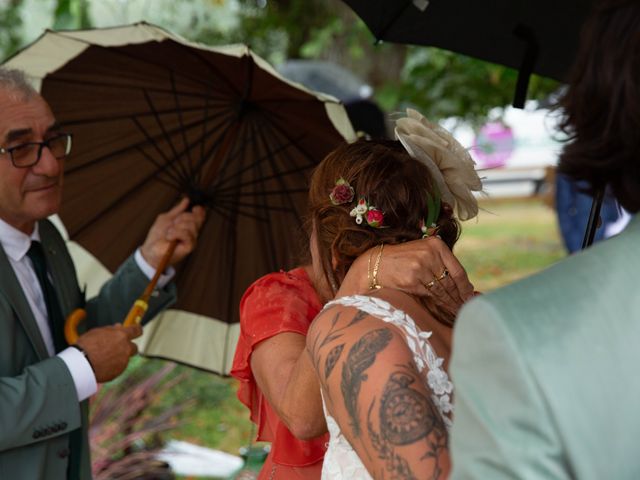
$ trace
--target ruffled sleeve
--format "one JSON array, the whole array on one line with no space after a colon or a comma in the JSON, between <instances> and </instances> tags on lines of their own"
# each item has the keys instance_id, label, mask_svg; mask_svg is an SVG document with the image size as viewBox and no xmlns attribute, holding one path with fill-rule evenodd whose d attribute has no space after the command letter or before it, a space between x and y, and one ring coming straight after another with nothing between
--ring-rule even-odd
<instances>
[{"instance_id":1,"label":"ruffled sleeve","mask_svg":"<svg viewBox=\"0 0 640 480\"><path fill-rule=\"evenodd\" d=\"M240 303L240 322L241 330L234 358L231 375L239 380L238 399L249 408L252 420L258 427L257 440L272 442L272 453L274 461L287 465L296 466L308 465L321 459L324 455L326 438L322 437L309 441L298 440L288 430L268 403L256 383L250 367L250 358L255 346L262 341L284 332L298 333L306 336L309 326L322 307L317 295L304 269L298 268L288 272L280 272L269 274L259 279L247 289Z\"/></svg>"}]
</instances>

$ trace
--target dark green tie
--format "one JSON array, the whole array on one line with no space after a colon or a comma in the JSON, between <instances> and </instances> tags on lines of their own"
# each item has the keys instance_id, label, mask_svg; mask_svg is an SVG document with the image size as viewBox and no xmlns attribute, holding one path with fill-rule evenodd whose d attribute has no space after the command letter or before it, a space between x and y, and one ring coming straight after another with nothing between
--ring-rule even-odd
<instances>
[{"instance_id":1,"label":"dark green tie","mask_svg":"<svg viewBox=\"0 0 640 480\"><path fill-rule=\"evenodd\" d=\"M42 291L47 311L47 315L56 354L68 346L64 338L64 320L62 313L54 287L49 279L47 271L47 266L44 251L40 242L32 241L31 246L27 253L27 255L31 260Z\"/></svg>"},{"instance_id":2,"label":"dark green tie","mask_svg":"<svg viewBox=\"0 0 640 480\"><path fill-rule=\"evenodd\" d=\"M64 320L55 290L48 276L47 266L43 248L40 242L33 241L27 255L31 260L42 291L46 306L48 320L53 340L56 353L59 352L68 346L64 336ZM70 454L67 476L69 480L74 480L79 479L80 473L79 474L82 443L82 430L80 428L70 432L69 444Z\"/></svg>"}]
</instances>

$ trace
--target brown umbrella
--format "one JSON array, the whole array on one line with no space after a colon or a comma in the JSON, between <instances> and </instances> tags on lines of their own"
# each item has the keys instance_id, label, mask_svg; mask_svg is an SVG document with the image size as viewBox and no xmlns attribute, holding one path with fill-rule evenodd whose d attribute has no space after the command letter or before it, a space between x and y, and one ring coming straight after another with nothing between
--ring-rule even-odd
<instances>
[{"instance_id":1,"label":"brown umbrella","mask_svg":"<svg viewBox=\"0 0 640 480\"><path fill-rule=\"evenodd\" d=\"M243 45L215 48L189 43L153 25L138 24L126 27L70 32L49 32L7 62L8 66L21 68L41 82L41 90L63 128L74 134L74 149L66 164L64 196L60 215L70 239L80 244L112 272L142 243L155 217L175 204L181 196L188 195L193 203L205 205L209 212L195 252L178 267L176 281L180 292L175 315L152 323L142 345L142 352L174 359L225 374L237 329L228 327L238 321L238 303L248 284L267 272L294 266L306 204L307 182L310 171L332 148L353 134L344 109L335 99L311 92L283 79L263 60ZM204 327L183 319L186 313L210 324ZM219 362L212 360L210 348L213 344Z\"/></svg>"}]
</instances>

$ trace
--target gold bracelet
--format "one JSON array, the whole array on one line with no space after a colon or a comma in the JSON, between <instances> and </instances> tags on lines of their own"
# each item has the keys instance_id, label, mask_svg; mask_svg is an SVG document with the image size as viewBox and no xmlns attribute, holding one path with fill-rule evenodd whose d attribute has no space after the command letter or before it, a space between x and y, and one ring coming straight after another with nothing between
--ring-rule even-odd
<instances>
[{"instance_id":1,"label":"gold bracelet","mask_svg":"<svg viewBox=\"0 0 640 480\"><path fill-rule=\"evenodd\" d=\"M383 287L378 283L378 274L384 247L384 243L382 243L375 263L372 276L372 280L370 284L371 289L379 289Z\"/></svg>"}]
</instances>

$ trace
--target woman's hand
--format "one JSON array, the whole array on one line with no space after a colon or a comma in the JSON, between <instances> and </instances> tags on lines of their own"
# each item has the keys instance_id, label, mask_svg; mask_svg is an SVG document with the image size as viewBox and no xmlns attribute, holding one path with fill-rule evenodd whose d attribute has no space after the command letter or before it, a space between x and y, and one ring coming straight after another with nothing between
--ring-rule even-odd
<instances>
[{"instance_id":1,"label":"woman's hand","mask_svg":"<svg viewBox=\"0 0 640 480\"><path fill-rule=\"evenodd\" d=\"M421 297L426 297L433 306L447 317L454 317L464 303L473 296L474 290L463 267L445 243L437 237L422 239L395 245L385 245L380 261L375 283L387 287L396 288ZM369 290L373 272L372 271L381 248L376 246L363 254L353 263L338 292L336 297L361 293Z\"/></svg>"}]
</instances>

